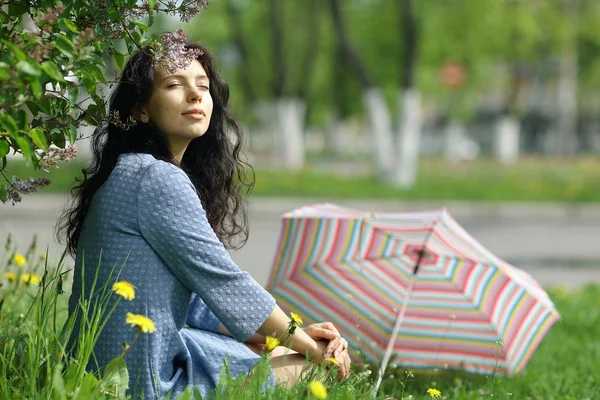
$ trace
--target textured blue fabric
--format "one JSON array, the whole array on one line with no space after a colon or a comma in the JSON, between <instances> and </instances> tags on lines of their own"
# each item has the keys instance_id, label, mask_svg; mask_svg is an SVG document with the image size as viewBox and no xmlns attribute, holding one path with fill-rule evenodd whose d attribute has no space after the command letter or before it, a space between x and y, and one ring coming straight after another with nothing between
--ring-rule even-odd
<instances>
[{"instance_id":1,"label":"textured blue fabric","mask_svg":"<svg viewBox=\"0 0 600 400\"><path fill-rule=\"evenodd\" d=\"M115 265L117 271L123 266L119 279L128 281L136 287L136 298L132 301L121 300L95 347L96 363L88 368L101 368L122 353L123 341L131 342L136 331L125 323L126 312L147 315L155 324L157 329L154 333L141 335L125 359L130 373L130 389L135 398L156 399L170 393L174 399L189 385L194 385L204 395L217 384L225 356L229 358L233 375L249 371L260 359L241 342L254 335L275 307L275 299L246 272L239 269L211 228L194 187L186 174L178 167L155 159L149 154L122 154L109 178L93 197L78 244L72 295L69 302L70 312L74 310L83 288L88 295L98 265L98 284L113 283L116 278L108 279ZM215 333L221 321L235 339ZM267 386L275 385L272 373Z\"/></svg>"}]
</instances>

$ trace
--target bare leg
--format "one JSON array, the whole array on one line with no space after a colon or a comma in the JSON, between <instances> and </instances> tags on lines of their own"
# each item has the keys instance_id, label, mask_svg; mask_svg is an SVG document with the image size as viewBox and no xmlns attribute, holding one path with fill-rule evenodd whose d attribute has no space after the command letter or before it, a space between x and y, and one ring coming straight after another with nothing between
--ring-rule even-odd
<instances>
[{"instance_id":1,"label":"bare leg","mask_svg":"<svg viewBox=\"0 0 600 400\"><path fill-rule=\"evenodd\" d=\"M304 365L306 361L305 357L283 346L277 346L271 353L272 360L271 363L275 376L276 384L289 388L295 384L299 380ZM264 350L264 345L252 343L244 343L248 348L260 356Z\"/></svg>"},{"instance_id":2,"label":"bare leg","mask_svg":"<svg viewBox=\"0 0 600 400\"><path fill-rule=\"evenodd\" d=\"M306 362L306 357L284 347L280 346L271 351L272 359L272 368L274 372L276 382L278 385L282 385L289 388L299 381L304 366Z\"/></svg>"}]
</instances>

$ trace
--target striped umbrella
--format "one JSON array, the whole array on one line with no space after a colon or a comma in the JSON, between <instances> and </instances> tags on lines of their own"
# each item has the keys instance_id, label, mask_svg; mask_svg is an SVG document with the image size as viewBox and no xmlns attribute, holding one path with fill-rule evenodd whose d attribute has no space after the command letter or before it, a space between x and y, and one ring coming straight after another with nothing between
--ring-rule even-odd
<instances>
[{"instance_id":1,"label":"striped umbrella","mask_svg":"<svg viewBox=\"0 0 600 400\"><path fill-rule=\"evenodd\" d=\"M546 293L530 275L495 256L468 234L445 210L410 213L371 213L325 204L306 207L284 214L281 237L267 287L284 310L300 313L309 322L332 321L354 349L372 362L382 364L381 376L392 352L402 365L414 368L449 367L480 373L498 372L507 375L517 374L523 369L547 331L560 317Z\"/></svg>"}]
</instances>

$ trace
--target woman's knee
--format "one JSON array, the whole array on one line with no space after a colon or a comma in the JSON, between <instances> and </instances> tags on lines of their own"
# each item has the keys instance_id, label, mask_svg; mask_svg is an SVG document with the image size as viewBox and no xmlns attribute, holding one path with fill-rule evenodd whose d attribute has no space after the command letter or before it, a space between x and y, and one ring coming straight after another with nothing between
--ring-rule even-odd
<instances>
[{"instance_id":1,"label":"woman's knee","mask_svg":"<svg viewBox=\"0 0 600 400\"><path fill-rule=\"evenodd\" d=\"M276 356L272 357L272 366L277 384L282 385L289 388L299 381L306 361L306 357L294 352Z\"/></svg>"}]
</instances>

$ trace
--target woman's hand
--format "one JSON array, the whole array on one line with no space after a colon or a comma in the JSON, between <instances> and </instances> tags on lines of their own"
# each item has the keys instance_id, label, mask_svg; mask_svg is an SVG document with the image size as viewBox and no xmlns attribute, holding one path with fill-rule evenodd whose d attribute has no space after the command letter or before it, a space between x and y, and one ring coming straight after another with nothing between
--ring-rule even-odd
<instances>
[{"instance_id":1,"label":"woman's hand","mask_svg":"<svg viewBox=\"0 0 600 400\"><path fill-rule=\"evenodd\" d=\"M321 349L323 348L323 344L318 342L329 341L323 353L323 359L332 358L336 360L339 365L339 376L340 380L344 380L349 376L351 360L347 351L348 343L345 339L340 336L339 332L331 322L324 322L306 326L304 330L311 338L315 340Z\"/></svg>"},{"instance_id":2,"label":"woman's hand","mask_svg":"<svg viewBox=\"0 0 600 400\"><path fill-rule=\"evenodd\" d=\"M306 326L304 330L311 338L317 341L322 340L329 340L325 353L325 358L331 357L335 358L339 354L348 349L348 342L340 336L339 332L331 322L325 322L321 323L317 323Z\"/></svg>"}]
</instances>

